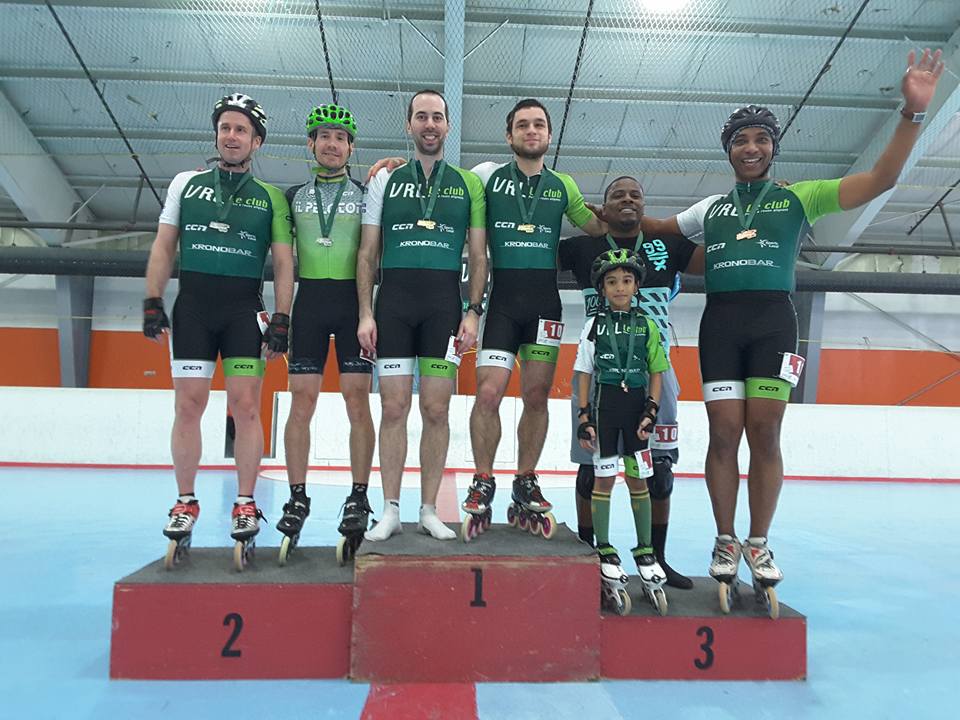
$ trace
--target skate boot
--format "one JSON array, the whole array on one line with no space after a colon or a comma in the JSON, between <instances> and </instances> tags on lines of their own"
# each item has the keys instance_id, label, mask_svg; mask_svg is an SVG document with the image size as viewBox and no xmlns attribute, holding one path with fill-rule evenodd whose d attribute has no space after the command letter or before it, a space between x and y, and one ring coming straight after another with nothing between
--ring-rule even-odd
<instances>
[{"instance_id":1,"label":"skate boot","mask_svg":"<svg viewBox=\"0 0 960 720\"><path fill-rule=\"evenodd\" d=\"M299 496L291 495L290 499L283 505L283 516L278 522L276 527L284 536L281 542L278 561L280 566L284 566L290 554L298 544L303 525L310 512L310 498L304 495Z\"/></svg>"},{"instance_id":2,"label":"skate boot","mask_svg":"<svg viewBox=\"0 0 960 720\"><path fill-rule=\"evenodd\" d=\"M728 614L736 597L738 597L738 579L737 574L741 556L741 549L739 541L731 535L722 534L717 536L708 573L719 582L718 589L720 608L724 614Z\"/></svg>"},{"instance_id":3,"label":"skate boot","mask_svg":"<svg viewBox=\"0 0 960 720\"><path fill-rule=\"evenodd\" d=\"M463 542L468 542L490 527L492 520L492 504L496 488L494 476L484 474L475 474L465 500L461 506L466 515L462 523L460 536Z\"/></svg>"},{"instance_id":4,"label":"skate boot","mask_svg":"<svg viewBox=\"0 0 960 720\"><path fill-rule=\"evenodd\" d=\"M176 565L188 554L191 543L193 528L199 516L200 510L198 501L194 499L186 503L178 501L168 513L170 520L162 532L169 540L164 561L165 570L171 570Z\"/></svg>"},{"instance_id":5,"label":"skate boot","mask_svg":"<svg viewBox=\"0 0 960 720\"><path fill-rule=\"evenodd\" d=\"M539 487L536 474L532 472L527 472L516 476L513 483L512 502L508 507L507 516L508 524L512 527L517 527L522 530L529 530L533 535L542 534L544 538L549 539L556 533L556 520L551 512L552 504L545 500Z\"/></svg>"},{"instance_id":6,"label":"skate boot","mask_svg":"<svg viewBox=\"0 0 960 720\"><path fill-rule=\"evenodd\" d=\"M621 562L615 548L608 544L601 544L596 548L600 559L601 583L601 608L615 613L622 616L630 614L632 603L626 588L628 577L621 567Z\"/></svg>"},{"instance_id":7,"label":"skate boot","mask_svg":"<svg viewBox=\"0 0 960 720\"><path fill-rule=\"evenodd\" d=\"M338 541L336 548L336 557L338 565L342 566L353 558L363 539L365 531L376 524L377 521L367 522L372 511L365 493L353 493L346 498L341 509L341 521L338 527L338 531L342 536Z\"/></svg>"},{"instance_id":8,"label":"skate boot","mask_svg":"<svg viewBox=\"0 0 960 720\"><path fill-rule=\"evenodd\" d=\"M754 591L757 602L766 606L767 612L772 619L777 619L779 615L779 607L777 595L774 586L782 580L783 576L782 572L773 561L773 554L767 546L767 539L763 537L749 537L741 545L743 557L751 571Z\"/></svg>"},{"instance_id":9,"label":"skate boot","mask_svg":"<svg viewBox=\"0 0 960 720\"><path fill-rule=\"evenodd\" d=\"M666 581L666 574L658 562L651 547L640 547L632 549L632 553L637 566L644 594L659 615L663 616L667 615L668 605L667 598L663 587Z\"/></svg>"},{"instance_id":10,"label":"skate boot","mask_svg":"<svg viewBox=\"0 0 960 720\"><path fill-rule=\"evenodd\" d=\"M245 566L253 559L255 546L255 538L259 531L259 519L265 519L263 514L257 507L254 501L244 504L234 503L232 513L232 526L231 537L236 541L233 556L235 569L241 573Z\"/></svg>"}]
</instances>

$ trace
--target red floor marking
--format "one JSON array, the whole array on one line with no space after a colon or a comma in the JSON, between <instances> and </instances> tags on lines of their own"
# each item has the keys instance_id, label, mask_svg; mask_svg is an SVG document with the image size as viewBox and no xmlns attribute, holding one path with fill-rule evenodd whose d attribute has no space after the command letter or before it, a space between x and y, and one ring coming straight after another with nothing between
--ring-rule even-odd
<instances>
[{"instance_id":1,"label":"red floor marking","mask_svg":"<svg viewBox=\"0 0 960 720\"><path fill-rule=\"evenodd\" d=\"M360 720L478 720L475 685L462 683L419 683L417 684L371 684L370 689Z\"/></svg>"},{"instance_id":2,"label":"red floor marking","mask_svg":"<svg viewBox=\"0 0 960 720\"><path fill-rule=\"evenodd\" d=\"M460 514L459 501L457 493L456 478L456 473L448 471L444 471L437 499L437 512L442 522L449 523L460 523Z\"/></svg>"}]
</instances>

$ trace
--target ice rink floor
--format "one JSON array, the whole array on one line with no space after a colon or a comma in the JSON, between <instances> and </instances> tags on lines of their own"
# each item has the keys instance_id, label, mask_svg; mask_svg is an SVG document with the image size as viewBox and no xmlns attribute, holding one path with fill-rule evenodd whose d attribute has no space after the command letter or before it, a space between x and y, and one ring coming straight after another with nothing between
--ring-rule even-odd
<instances>
[{"instance_id":1,"label":"ice rink floor","mask_svg":"<svg viewBox=\"0 0 960 720\"><path fill-rule=\"evenodd\" d=\"M475 709L463 716L482 720L536 718L567 720L635 718L814 718L818 719L956 718L960 672L960 624L957 619L960 573L957 530L960 525L960 484L787 481L770 542L786 577L778 589L781 599L808 616L808 679L804 682L665 682L613 681L561 684L477 684ZM0 468L0 483L8 510L0 527L0 540L5 558L0 598L1 718L71 718L360 718L371 686L347 681L144 682L108 680L112 583L163 555L165 541L160 532L176 493L171 471L34 468ZM705 575L714 534L703 480L677 479L667 558L681 572ZM194 546L224 546L224 563L229 563L229 512L236 493L233 473L205 470L197 481L202 514L194 536ZM308 545L334 545L338 512L347 491L347 473L328 472L311 475L312 513L300 543ZM277 545L280 538L274 527L287 493L282 472L261 478L255 495L267 518L259 545ZM621 481L613 496L612 540L626 555L634 543L627 492ZM558 520L575 528L573 477L560 476L543 483ZM401 519L415 522L419 503L418 489L403 489ZM510 495L503 482L495 503L495 519L502 522ZM378 488L370 498L378 516L383 503ZM463 487L470 479L462 474L456 481Z\"/></svg>"}]
</instances>

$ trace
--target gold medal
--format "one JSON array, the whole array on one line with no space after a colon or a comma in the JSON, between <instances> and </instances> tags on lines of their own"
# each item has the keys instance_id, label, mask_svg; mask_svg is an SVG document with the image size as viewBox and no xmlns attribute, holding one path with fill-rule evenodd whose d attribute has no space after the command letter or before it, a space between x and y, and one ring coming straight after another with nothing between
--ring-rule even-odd
<instances>
[{"instance_id":1,"label":"gold medal","mask_svg":"<svg viewBox=\"0 0 960 720\"><path fill-rule=\"evenodd\" d=\"M741 241L739 240L752 239L757 236L757 232L755 228L750 228L744 230L736 235L736 240Z\"/></svg>"},{"instance_id":2,"label":"gold medal","mask_svg":"<svg viewBox=\"0 0 960 720\"><path fill-rule=\"evenodd\" d=\"M437 224L435 220L425 219L421 219L416 222L417 226L425 228L429 230L434 230Z\"/></svg>"},{"instance_id":3,"label":"gold medal","mask_svg":"<svg viewBox=\"0 0 960 720\"><path fill-rule=\"evenodd\" d=\"M229 231L230 225L226 223L217 221L212 221L207 224L212 229L220 231L221 233L225 233Z\"/></svg>"},{"instance_id":4,"label":"gold medal","mask_svg":"<svg viewBox=\"0 0 960 720\"><path fill-rule=\"evenodd\" d=\"M521 224L517 226L517 230L521 232L531 234L535 232L535 226L532 224Z\"/></svg>"}]
</instances>

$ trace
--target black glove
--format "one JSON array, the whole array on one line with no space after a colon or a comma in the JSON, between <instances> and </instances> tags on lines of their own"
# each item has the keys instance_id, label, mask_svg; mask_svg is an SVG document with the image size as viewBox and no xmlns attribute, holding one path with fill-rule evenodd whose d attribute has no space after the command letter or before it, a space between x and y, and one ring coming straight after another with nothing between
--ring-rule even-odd
<instances>
[{"instance_id":1,"label":"black glove","mask_svg":"<svg viewBox=\"0 0 960 720\"><path fill-rule=\"evenodd\" d=\"M144 298L143 305L143 334L149 338L155 338L162 333L165 329L169 329L170 325L169 319L164 310L164 306L163 299L159 297Z\"/></svg>"},{"instance_id":2,"label":"black glove","mask_svg":"<svg viewBox=\"0 0 960 720\"><path fill-rule=\"evenodd\" d=\"M641 425L643 419L646 418L650 419L650 424L646 427L647 431L652 433L656 423L659 406L657 402L650 396L648 396L644 407L644 411L641 420Z\"/></svg>"},{"instance_id":3,"label":"black glove","mask_svg":"<svg viewBox=\"0 0 960 720\"><path fill-rule=\"evenodd\" d=\"M263 340L266 344L268 350L277 353L286 353L288 349L288 336L290 323L290 319L289 315L282 313L274 313L271 318L270 322L264 336Z\"/></svg>"},{"instance_id":4,"label":"black glove","mask_svg":"<svg viewBox=\"0 0 960 720\"><path fill-rule=\"evenodd\" d=\"M578 439L591 440L591 435L587 431L592 428L596 433L596 425L592 421L588 420L579 424L577 431L577 435Z\"/></svg>"}]
</instances>

